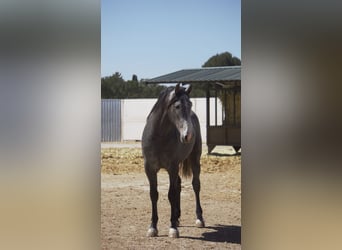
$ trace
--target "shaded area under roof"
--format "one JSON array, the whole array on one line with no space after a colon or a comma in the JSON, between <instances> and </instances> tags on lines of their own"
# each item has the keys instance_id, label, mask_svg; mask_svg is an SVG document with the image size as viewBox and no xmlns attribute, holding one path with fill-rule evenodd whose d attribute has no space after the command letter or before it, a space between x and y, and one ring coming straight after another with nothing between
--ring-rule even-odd
<instances>
[{"instance_id":1,"label":"shaded area under roof","mask_svg":"<svg viewBox=\"0 0 342 250\"><path fill-rule=\"evenodd\" d=\"M145 79L144 82L148 84L167 83L202 83L206 82L211 83L209 82L226 83L238 81L241 81L241 66L227 66L225 67L210 67L195 69L185 69L150 79Z\"/></svg>"}]
</instances>

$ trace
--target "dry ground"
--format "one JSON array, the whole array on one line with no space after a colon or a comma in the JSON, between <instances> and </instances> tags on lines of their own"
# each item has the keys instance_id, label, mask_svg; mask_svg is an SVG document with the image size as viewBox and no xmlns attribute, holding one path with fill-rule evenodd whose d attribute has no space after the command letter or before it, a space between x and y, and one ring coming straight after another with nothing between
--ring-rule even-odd
<instances>
[{"instance_id":1,"label":"dry ground","mask_svg":"<svg viewBox=\"0 0 342 250\"><path fill-rule=\"evenodd\" d=\"M241 178L241 165L240 156L208 156L204 153L201 160L202 167L201 178L201 201L206 228L195 228L195 201L190 179L182 179L181 208L182 212L179 230L181 238L173 239L168 237L170 214L170 207L167 196L168 190L168 174L162 169L158 175L158 189L159 193L158 208L159 221L158 226L159 236L154 238L145 237L150 223L151 213L151 207L149 195L149 185L143 169L143 159L140 148L121 148L102 148L102 152L101 219L101 231L102 249L241 249L241 192L240 188Z\"/></svg>"}]
</instances>

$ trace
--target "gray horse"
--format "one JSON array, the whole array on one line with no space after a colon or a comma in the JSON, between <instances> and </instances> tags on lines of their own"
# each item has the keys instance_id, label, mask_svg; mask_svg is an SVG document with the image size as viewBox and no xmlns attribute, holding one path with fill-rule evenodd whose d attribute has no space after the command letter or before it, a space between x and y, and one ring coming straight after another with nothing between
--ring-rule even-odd
<instances>
[{"instance_id":1,"label":"gray horse","mask_svg":"<svg viewBox=\"0 0 342 250\"><path fill-rule=\"evenodd\" d=\"M158 194L157 187L157 173L160 168L165 168L169 175L169 179L170 183L169 187L168 198L171 205L171 226L169 232L169 237L177 238L179 235L178 229L181 212L180 205L181 179L179 173L181 168L183 176L187 177L193 175L192 184L196 199L196 213L197 217L196 224L199 227L204 227L204 223L199 195L200 189L200 159L202 151L202 145L199 121L195 113L191 110L192 104L189 99L189 95L191 91L191 85L186 89L177 84L175 88L170 87L161 92L157 101L147 118L147 122L144 129L142 139L142 148L144 159L145 172L148 178L150 186L150 197L152 204L152 222L146 236L153 237L158 235L157 224L158 220L157 207Z\"/></svg>"}]
</instances>

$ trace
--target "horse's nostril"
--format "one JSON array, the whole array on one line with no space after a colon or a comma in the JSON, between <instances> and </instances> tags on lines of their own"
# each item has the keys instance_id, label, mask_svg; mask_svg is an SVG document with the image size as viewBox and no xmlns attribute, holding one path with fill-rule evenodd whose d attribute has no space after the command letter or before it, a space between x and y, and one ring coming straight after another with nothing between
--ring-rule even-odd
<instances>
[{"instance_id":1,"label":"horse's nostril","mask_svg":"<svg viewBox=\"0 0 342 250\"><path fill-rule=\"evenodd\" d=\"M186 135L185 136L184 138L185 142L189 142L190 141L192 137L191 133L190 133Z\"/></svg>"}]
</instances>

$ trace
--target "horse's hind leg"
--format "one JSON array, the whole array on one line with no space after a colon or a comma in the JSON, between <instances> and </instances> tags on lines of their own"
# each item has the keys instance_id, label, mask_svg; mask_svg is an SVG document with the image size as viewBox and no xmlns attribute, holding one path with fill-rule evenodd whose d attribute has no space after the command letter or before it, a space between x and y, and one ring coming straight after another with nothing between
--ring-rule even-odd
<instances>
[{"instance_id":1,"label":"horse's hind leg","mask_svg":"<svg viewBox=\"0 0 342 250\"><path fill-rule=\"evenodd\" d=\"M157 224L158 220L157 205L158 198L157 183L157 173L149 168L145 162L145 171L149 181L150 187L150 197L152 205L152 213L151 224L147 234L148 237L154 237L158 235Z\"/></svg>"},{"instance_id":2,"label":"horse's hind leg","mask_svg":"<svg viewBox=\"0 0 342 250\"><path fill-rule=\"evenodd\" d=\"M193 177L192 183L193 189L195 193L196 203L196 217L197 215L196 226L199 227L204 227L205 225L204 220L202 216L202 210L200 202L200 196L199 196L201 184L200 183L200 177L199 179L200 173L200 164L201 163L197 162L196 163L192 165Z\"/></svg>"}]
</instances>

